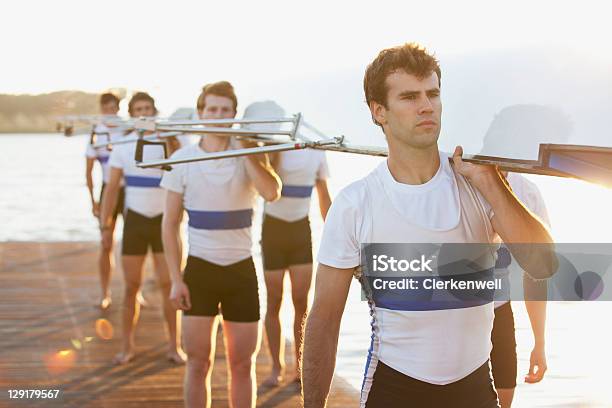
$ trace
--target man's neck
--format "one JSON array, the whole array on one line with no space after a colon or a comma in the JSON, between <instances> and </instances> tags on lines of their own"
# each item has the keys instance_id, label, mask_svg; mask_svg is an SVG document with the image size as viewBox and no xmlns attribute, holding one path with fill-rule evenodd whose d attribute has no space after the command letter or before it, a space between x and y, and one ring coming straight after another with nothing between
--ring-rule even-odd
<instances>
[{"instance_id":1,"label":"man's neck","mask_svg":"<svg viewBox=\"0 0 612 408\"><path fill-rule=\"evenodd\" d=\"M213 134L209 134L201 137L199 144L200 148L206 152L214 152L225 151L229 146L230 138L227 136L218 136Z\"/></svg>"},{"instance_id":2,"label":"man's neck","mask_svg":"<svg viewBox=\"0 0 612 408\"><path fill-rule=\"evenodd\" d=\"M394 179L400 183L414 185L424 184L433 178L437 172L440 166L440 157L436 143L428 148L416 148L398 143L390 143L389 148L389 155L387 161L388 167Z\"/></svg>"}]
</instances>

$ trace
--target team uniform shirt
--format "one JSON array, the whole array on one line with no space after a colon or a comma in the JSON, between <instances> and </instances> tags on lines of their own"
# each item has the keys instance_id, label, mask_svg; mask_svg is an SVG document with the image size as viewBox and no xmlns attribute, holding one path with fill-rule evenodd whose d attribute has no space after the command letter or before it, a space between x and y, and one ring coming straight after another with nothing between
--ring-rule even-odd
<instances>
[{"instance_id":1,"label":"team uniform shirt","mask_svg":"<svg viewBox=\"0 0 612 408\"><path fill-rule=\"evenodd\" d=\"M165 203L165 192L159 185L163 174L163 170L155 168L149 168L145 169L137 167L135 159L136 142L112 146L113 150L110 156L109 165L112 168L117 168L123 171L125 190L125 207L148 218L152 218L162 214ZM156 146L154 147L145 147L144 159L147 161L161 159L165 158L162 148ZM134 132L125 137L137 140L137 134Z\"/></svg>"},{"instance_id":2,"label":"team uniform shirt","mask_svg":"<svg viewBox=\"0 0 612 408\"><path fill-rule=\"evenodd\" d=\"M257 195L256 191L248 175L245 167L247 158L237 157L173 165L173 170L164 174L161 186L166 189L183 195L183 205L189 217L188 225L189 255L196 257L215 264L224 266L236 263L251 257L252 240L251 235L252 217ZM173 158L189 157L206 153L198 144L184 147L173 154Z\"/></svg>"},{"instance_id":3,"label":"team uniform shirt","mask_svg":"<svg viewBox=\"0 0 612 408\"><path fill-rule=\"evenodd\" d=\"M99 148L95 149L87 138L86 157L96 160L100 163L102 170L103 183L107 183L110 175L110 167L108 163L111 152L106 148ZM103 124L97 124L94 129L96 133L104 133L108 132L110 135L110 142L116 142L124 137L123 132L118 128L107 127ZM104 143L109 141L106 135L96 135L96 141L99 143Z\"/></svg>"},{"instance_id":4,"label":"team uniform shirt","mask_svg":"<svg viewBox=\"0 0 612 408\"><path fill-rule=\"evenodd\" d=\"M360 244L365 243L493 243L499 240L489 220L493 215L491 207L463 177L455 173L449 163L447 154L440 152L440 166L434 177L423 185L409 185L396 182L384 161L366 177L346 187L333 202L327 217L318 257L319 263L337 268L354 268L360 265ZM433 384L443 385L462 379L484 364L488 360L491 349L491 333L494 315L493 301L484 301L477 306L446 309L436 306L435 302L416 302L408 293L400 304L392 308L380 307L369 297L372 318L372 342L369 350L361 397L362 407L367 399L378 361L410 377ZM494 268L495 245L487 245L487 267Z\"/></svg>"},{"instance_id":5,"label":"team uniform shirt","mask_svg":"<svg viewBox=\"0 0 612 408\"><path fill-rule=\"evenodd\" d=\"M520 174L509 172L506 178L516 197L550 229L550 222L548 212L542 196L536 185ZM503 281L502 286L503 292L496 294L496 299L503 299L495 302L495 308L499 307L509 301L510 295L510 288L509 269L505 267L501 268L496 268L495 274L496 278L501 278ZM509 255L509 251L504 247L499 250L504 251Z\"/></svg>"},{"instance_id":6,"label":"team uniform shirt","mask_svg":"<svg viewBox=\"0 0 612 408\"><path fill-rule=\"evenodd\" d=\"M310 201L314 185L317 180L327 180L329 176L329 170L326 158L325 152L312 149L286 151L278 153L280 162L277 172L282 182L281 198L274 202L265 202L264 213L290 223L307 217L310 209Z\"/></svg>"}]
</instances>

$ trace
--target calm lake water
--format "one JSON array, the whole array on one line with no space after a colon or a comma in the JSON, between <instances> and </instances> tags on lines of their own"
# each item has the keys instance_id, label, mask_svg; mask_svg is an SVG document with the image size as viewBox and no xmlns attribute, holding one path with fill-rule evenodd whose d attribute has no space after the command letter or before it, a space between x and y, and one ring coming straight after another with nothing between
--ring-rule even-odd
<instances>
[{"instance_id":1,"label":"calm lake water","mask_svg":"<svg viewBox=\"0 0 612 408\"><path fill-rule=\"evenodd\" d=\"M0 150L2 154L0 182L0 241L83 241L98 240L97 222L92 216L85 185L84 168L85 136L67 138L57 135L0 135ZM612 407L611 373L612 351L608 348L612 343L612 302L575 303L571 302L549 302L547 321L547 352L549 369L544 382L534 385L522 384L522 377L528 370L532 339L528 318L521 302L514 302L519 360L519 382L513 407ZM612 190L580 182L546 177L531 176L541 190L548 207L555 237L558 242L611 242L612 226ZM336 375L342 376L356 388L360 387L370 336L368 307L361 299L358 284L353 282L341 328ZM329 187L333 195L350 182L368 173L382 159L334 153L328 156L332 177ZM313 239L316 251L322 228L322 222L313 199L312 216ZM284 327L290 328L290 299L285 300ZM254 229L254 242L258 243L260 231L259 214ZM257 244L253 249L259 254Z\"/></svg>"}]
</instances>

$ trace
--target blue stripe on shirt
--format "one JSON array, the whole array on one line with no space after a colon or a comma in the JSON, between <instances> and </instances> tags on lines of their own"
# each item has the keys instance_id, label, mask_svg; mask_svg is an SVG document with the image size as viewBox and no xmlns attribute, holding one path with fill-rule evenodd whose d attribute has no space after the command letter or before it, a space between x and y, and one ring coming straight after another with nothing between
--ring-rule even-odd
<instances>
[{"instance_id":1,"label":"blue stripe on shirt","mask_svg":"<svg viewBox=\"0 0 612 408\"><path fill-rule=\"evenodd\" d=\"M304 198L310 197L312 193L313 186L289 185L283 185L281 193L281 196L285 197Z\"/></svg>"},{"instance_id":2,"label":"blue stripe on shirt","mask_svg":"<svg viewBox=\"0 0 612 408\"><path fill-rule=\"evenodd\" d=\"M133 187L160 187L161 178L155 177L133 176L125 176L125 182L126 186Z\"/></svg>"},{"instance_id":3,"label":"blue stripe on shirt","mask_svg":"<svg viewBox=\"0 0 612 408\"><path fill-rule=\"evenodd\" d=\"M424 280L433 278L439 281L444 281L452 279L458 281L479 281L483 284L494 280L493 268L481 271L443 276L409 276L415 283L414 289L376 289L374 280L381 278L378 284L379 288L382 280L399 282L409 277L405 276L392 277L388 276L366 276L375 306L391 310L406 311L425 311L469 308L491 303L494 299L495 290L491 289L457 290L432 289L424 287Z\"/></svg>"},{"instance_id":4,"label":"blue stripe on shirt","mask_svg":"<svg viewBox=\"0 0 612 408\"><path fill-rule=\"evenodd\" d=\"M189 210L188 208L189 221L188 226L198 229L213 230L219 230L238 229L251 227L252 221L253 209L249 209L228 211L207 211Z\"/></svg>"}]
</instances>

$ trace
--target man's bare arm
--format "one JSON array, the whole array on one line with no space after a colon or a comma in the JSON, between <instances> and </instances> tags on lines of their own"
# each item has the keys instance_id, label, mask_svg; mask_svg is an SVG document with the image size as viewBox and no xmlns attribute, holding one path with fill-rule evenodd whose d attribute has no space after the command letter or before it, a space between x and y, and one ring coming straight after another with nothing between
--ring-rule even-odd
<instances>
[{"instance_id":1,"label":"man's bare arm","mask_svg":"<svg viewBox=\"0 0 612 408\"><path fill-rule=\"evenodd\" d=\"M328 188L327 181L322 179L316 179L316 186L320 211L324 221L326 217L332 202Z\"/></svg>"},{"instance_id":2,"label":"man's bare arm","mask_svg":"<svg viewBox=\"0 0 612 408\"><path fill-rule=\"evenodd\" d=\"M94 187L92 173L95 160L89 157L86 157L86 168L85 172L86 180L86 184L88 189L90 200L92 207L92 211L94 215L99 216L99 204L95 199L93 191Z\"/></svg>"},{"instance_id":3,"label":"man's bare arm","mask_svg":"<svg viewBox=\"0 0 612 408\"><path fill-rule=\"evenodd\" d=\"M172 281L178 281L182 279L181 272L182 250L182 245L180 233L180 226L183 210L183 195L173 191L167 190L165 207L163 215L162 228L162 238L165 257Z\"/></svg>"},{"instance_id":4,"label":"man's bare arm","mask_svg":"<svg viewBox=\"0 0 612 408\"><path fill-rule=\"evenodd\" d=\"M547 279L555 273L558 265L552 238L548 230L540 220L534 215L519 201L511 190L498 170L492 166L480 165L461 161L462 147L457 147L453 156L453 163L458 172L469 179L472 185L476 187L492 207L494 215L491 221L494 229L499 235L519 264L529 275L537 279Z\"/></svg>"},{"instance_id":5,"label":"man's bare arm","mask_svg":"<svg viewBox=\"0 0 612 408\"><path fill-rule=\"evenodd\" d=\"M112 225L113 221L113 213L117 203L121 182L123 175L123 170L119 168L111 167L110 176L102 198L100 217L100 228L104 230Z\"/></svg>"},{"instance_id":6,"label":"man's bare arm","mask_svg":"<svg viewBox=\"0 0 612 408\"><path fill-rule=\"evenodd\" d=\"M307 317L303 347L302 380L302 389L305 408L320 408L325 406L329 392L334 371L340 324L352 278L353 269L341 269L319 264L317 272L314 301L311 311Z\"/></svg>"}]
</instances>

